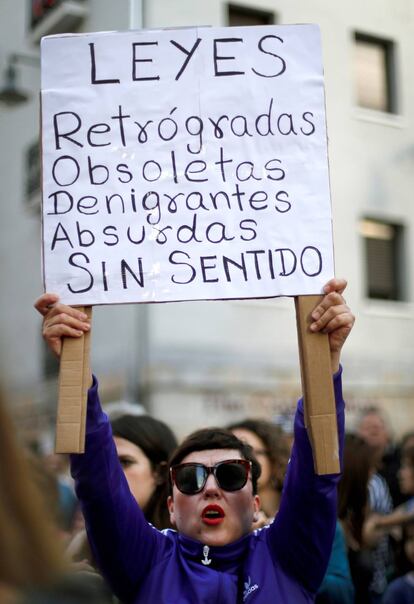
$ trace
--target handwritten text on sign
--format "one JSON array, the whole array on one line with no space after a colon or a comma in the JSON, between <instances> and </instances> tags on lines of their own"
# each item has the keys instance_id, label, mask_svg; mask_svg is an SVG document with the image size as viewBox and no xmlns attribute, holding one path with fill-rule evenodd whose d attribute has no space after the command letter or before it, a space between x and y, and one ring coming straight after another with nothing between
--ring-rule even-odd
<instances>
[{"instance_id":1,"label":"handwritten text on sign","mask_svg":"<svg viewBox=\"0 0 414 604\"><path fill-rule=\"evenodd\" d=\"M42 42L43 226L45 287L67 303L84 304L262 297L319 293L323 284L333 275L331 218L320 38L316 25L231 28L206 28L70 35L45 38Z\"/></svg>"}]
</instances>

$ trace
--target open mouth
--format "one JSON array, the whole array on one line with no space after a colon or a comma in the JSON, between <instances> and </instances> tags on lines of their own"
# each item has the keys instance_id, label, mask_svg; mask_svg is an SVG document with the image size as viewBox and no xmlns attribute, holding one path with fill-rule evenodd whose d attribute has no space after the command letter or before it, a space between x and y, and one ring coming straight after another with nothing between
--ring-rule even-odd
<instances>
[{"instance_id":1,"label":"open mouth","mask_svg":"<svg viewBox=\"0 0 414 604\"><path fill-rule=\"evenodd\" d=\"M204 523L210 526L214 526L220 524L224 519L225 515L224 511L220 506L216 505L207 505L203 510L201 516L203 523Z\"/></svg>"}]
</instances>

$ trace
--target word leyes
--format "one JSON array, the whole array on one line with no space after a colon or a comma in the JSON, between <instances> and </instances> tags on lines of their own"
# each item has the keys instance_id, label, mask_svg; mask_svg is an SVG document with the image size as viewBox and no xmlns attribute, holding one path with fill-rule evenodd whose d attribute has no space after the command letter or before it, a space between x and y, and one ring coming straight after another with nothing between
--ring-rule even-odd
<instances>
[{"instance_id":1,"label":"word leyes","mask_svg":"<svg viewBox=\"0 0 414 604\"><path fill-rule=\"evenodd\" d=\"M143 41L131 43L131 81L156 81L162 79L156 68L156 62L157 48L152 48L153 52L144 52L144 48L148 51L150 47L158 47L158 41ZM219 54L223 53L237 53L237 45L244 45L244 38L217 38L213 39L212 60L214 77L244 75L246 72L237 66L237 57L232 54ZM259 53L273 57L271 65L265 73L251 67L251 71L257 76L267 78L278 77L286 71L286 60L275 52L275 47L285 42L278 36L270 34L261 37L257 43L257 49ZM121 84L121 79L113 74L104 74L105 69L99 64L99 52L94 43L89 43L90 55L90 81L92 85L109 84ZM179 64L175 76L175 81L179 80L202 42L202 38L198 38L189 50L174 40L168 42L183 55L178 55L181 60L184 54L184 60ZM148 65L144 69L142 64L155 63L153 73L148 72ZM143 68L145 73L141 73Z\"/></svg>"}]
</instances>

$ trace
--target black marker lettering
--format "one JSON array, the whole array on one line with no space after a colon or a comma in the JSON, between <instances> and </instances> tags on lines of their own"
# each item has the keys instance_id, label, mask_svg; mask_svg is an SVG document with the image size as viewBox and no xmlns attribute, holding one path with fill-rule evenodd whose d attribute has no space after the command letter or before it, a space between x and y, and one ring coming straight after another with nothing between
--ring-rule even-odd
<instances>
[{"instance_id":1,"label":"black marker lettering","mask_svg":"<svg viewBox=\"0 0 414 604\"><path fill-rule=\"evenodd\" d=\"M131 44L133 48L132 67L132 81L143 81L160 80L160 76L156 75L143 77L137 77L137 70L136 63L151 63L153 62L152 58L140 59L136 59L136 50L138 46L158 46L158 42L154 41L155 42L139 42Z\"/></svg>"},{"instance_id":2,"label":"black marker lettering","mask_svg":"<svg viewBox=\"0 0 414 604\"><path fill-rule=\"evenodd\" d=\"M244 71L219 71L219 67L218 65L219 61L232 60L236 58L233 56L228 56L218 55L218 43L228 43L239 42L243 43L243 38L222 38L220 39L214 39L214 76L226 76L241 75L245 73Z\"/></svg>"},{"instance_id":3,"label":"black marker lettering","mask_svg":"<svg viewBox=\"0 0 414 604\"><path fill-rule=\"evenodd\" d=\"M91 68L91 84L111 84L120 83L120 79L108 79L96 80L96 68L95 47L95 43L89 43L90 50Z\"/></svg>"},{"instance_id":4,"label":"black marker lettering","mask_svg":"<svg viewBox=\"0 0 414 604\"><path fill-rule=\"evenodd\" d=\"M191 50L189 51L182 46L174 40L170 40L171 44L172 44L177 48L187 55L183 64L180 69L175 78L176 82L179 79L186 68L190 60L201 41L201 38L198 38L194 44Z\"/></svg>"},{"instance_id":5,"label":"black marker lettering","mask_svg":"<svg viewBox=\"0 0 414 604\"><path fill-rule=\"evenodd\" d=\"M282 43L284 43L283 39L277 36L273 35L268 35L263 37L259 40L258 45L259 50L265 54L270 55L276 58L280 63L280 68L278 72L271 74L264 74L259 72L252 68L252 71L257 75L263 77L276 77L282 74L286 69L286 63L284 59L278 55L263 48L263 42L268 39L272 38L277 40Z\"/></svg>"},{"instance_id":6,"label":"black marker lettering","mask_svg":"<svg viewBox=\"0 0 414 604\"><path fill-rule=\"evenodd\" d=\"M74 247L70 239L69 235L61 223L59 222L56 228L53 238L51 246L51 251L53 251L57 242L63 241L67 241L72 249ZM60 238L58 235L59 231L62 231L62 235Z\"/></svg>"},{"instance_id":7,"label":"black marker lettering","mask_svg":"<svg viewBox=\"0 0 414 604\"><path fill-rule=\"evenodd\" d=\"M69 136L77 132L78 132L81 127L82 123L81 118L76 113L67 111L54 114L53 121L54 130L55 138L55 146L56 150L60 150L61 148L59 140L61 138L63 138L82 148L83 144ZM73 116L76 121L76 125L73 129L69 131L64 133L60 133L59 124L59 118L62 116Z\"/></svg>"},{"instance_id":8,"label":"black marker lettering","mask_svg":"<svg viewBox=\"0 0 414 604\"><path fill-rule=\"evenodd\" d=\"M214 282L218 282L219 281L218 277L208 279L206 274L208 270L216 268L216 261L212 264L210 264L206 263L210 260L214 260L213 261L217 260L217 256L201 256L200 258L200 262L203 282L208 283Z\"/></svg>"},{"instance_id":9,"label":"black marker lettering","mask_svg":"<svg viewBox=\"0 0 414 604\"><path fill-rule=\"evenodd\" d=\"M127 276L127 272L129 273L140 287L144 287L144 275L142 262L142 258L137 258L138 266L138 275L135 273L124 259L121 260L121 266L120 264L123 287L123 289L128 289Z\"/></svg>"},{"instance_id":10,"label":"black marker lettering","mask_svg":"<svg viewBox=\"0 0 414 604\"><path fill-rule=\"evenodd\" d=\"M184 266L189 267L190 271L190 275L188 279L183 281L178 280L175 274L171 275L171 279L173 283L183 285L187 284L191 282L195 279L196 275L196 271L192 265L186 262L178 261L177 256L182 255L189 259L190 259L190 255L185 252L177 250L171 253L169 257L169 263L179 266Z\"/></svg>"},{"instance_id":11,"label":"black marker lettering","mask_svg":"<svg viewBox=\"0 0 414 604\"><path fill-rule=\"evenodd\" d=\"M303 250L300 257L300 262L302 270L304 274L310 277L314 277L320 274L322 270L322 257L320 251L316 247L310 246L306 246ZM305 268L305 259L308 266L308 268ZM305 253L308 258L306 260Z\"/></svg>"},{"instance_id":12,"label":"black marker lettering","mask_svg":"<svg viewBox=\"0 0 414 604\"><path fill-rule=\"evenodd\" d=\"M241 253L241 263L239 264L234 260L223 255L223 266L225 273L227 281L231 283L231 277L229 269L229 265L233 266L241 270L243 274L244 280L246 281L248 280L247 276L247 272L244 255L245 254Z\"/></svg>"},{"instance_id":13,"label":"black marker lettering","mask_svg":"<svg viewBox=\"0 0 414 604\"><path fill-rule=\"evenodd\" d=\"M66 155L65 156L61 156L54 161L52 168L52 172L53 180L60 186L70 186L76 182L80 174L80 169L79 164L76 159L70 156ZM65 165L64 165L62 169L63 173L62 176L65 175L70 179L66 182L62 182L62 177L58 178L56 173L58 167L61 163L63 159ZM67 174L70 168L71 166L75 173L71 176ZM67 164L69 159L69 165Z\"/></svg>"},{"instance_id":14,"label":"black marker lettering","mask_svg":"<svg viewBox=\"0 0 414 604\"><path fill-rule=\"evenodd\" d=\"M68 283L66 284L68 288L71 293L83 293L89 291L92 287L94 283L94 279L92 274L89 270L82 266L76 263L75 260L79 257L83 258L89 265L89 259L86 254L80 253L73 253L69 258L69 264L86 272L89 276L89 285L82 289L75 289Z\"/></svg>"}]
</instances>

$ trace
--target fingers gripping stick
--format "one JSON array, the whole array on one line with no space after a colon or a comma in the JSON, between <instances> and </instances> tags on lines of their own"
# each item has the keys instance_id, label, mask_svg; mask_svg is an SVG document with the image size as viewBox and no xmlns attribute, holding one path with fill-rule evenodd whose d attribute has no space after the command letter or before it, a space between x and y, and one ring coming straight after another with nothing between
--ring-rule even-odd
<instances>
[{"instance_id":1,"label":"fingers gripping stick","mask_svg":"<svg viewBox=\"0 0 414 604\"><path fill-rule=\"evenodd\" d=\"M321 301L322 297L317 295L297 296L295 300L296 315L300 360L302 384L305 412L305 421L312 447L315 472L320 475L340 472L335 399L332 380L331 360L328 334L310 332L309 326L312 321L310 315L317 304Z\"/></svg>"},{"instance_id":2,"label":"fingers gripping stick","mask_svg":"<svg viewBox=\"0 0 414 604\"><path fill-rule=\"evenodd\" d=\"M77 338L67 337L63 339L63 346L60 360L59 387L56 432L56 442L55 447L56 453L83 453L85 446L85 428L86 424L87 392L90 380L90 330L81 337ZM86 313L90 322L92 314L92 307L79 307L78 311Z\"/></svg>"}]
</instances>

